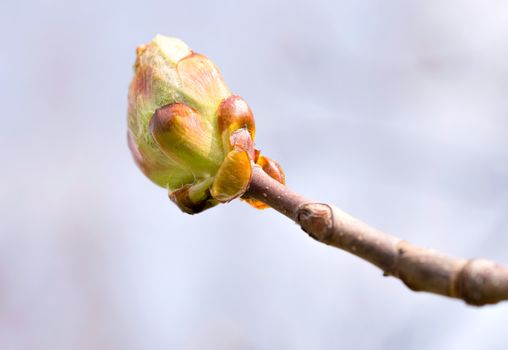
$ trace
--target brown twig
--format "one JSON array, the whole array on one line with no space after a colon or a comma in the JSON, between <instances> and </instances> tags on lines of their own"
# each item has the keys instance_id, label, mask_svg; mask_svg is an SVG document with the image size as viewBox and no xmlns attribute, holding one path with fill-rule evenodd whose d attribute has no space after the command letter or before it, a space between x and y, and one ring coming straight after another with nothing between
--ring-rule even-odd
<instances>
[{"instance_id":1,"label":"brown twig","mask_svg":"<svg viewBox=\"0 0 508 350\"><path fill-rule=\"evenodd\" d=\"M405 241L373 228L333 206L308 200L273 179L264 172L258 166L254 166L252 180L246 195L262 201L296 222L305 232L318 241L347 251L379 267L385 274L399 278L413 291L424 291L461 299L469 304L478 306L496 303L503 300L508 300L508 268L484 259L465 259L446 256L435 251L414 246Z\"/></svg>"}]
</instances>

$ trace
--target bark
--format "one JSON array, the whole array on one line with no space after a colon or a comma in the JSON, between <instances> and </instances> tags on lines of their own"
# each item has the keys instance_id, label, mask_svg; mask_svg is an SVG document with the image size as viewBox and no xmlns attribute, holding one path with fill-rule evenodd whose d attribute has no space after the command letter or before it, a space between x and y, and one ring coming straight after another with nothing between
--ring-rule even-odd
<instances>
[{"instance_id":1,"label":"bark","mask_svg":"<svg viewBox=\"0 0 508 350\"><path fill-rule=\"evenodd\" d=\"M299 224L304 231L317 241L345 250L377 266L383 271L385 276L392 276L400 279L413 291L424 291L464 300L468 304L479 306L496 303L503 300L508 300L508 268L484 259L466 259L447 256L433 250L417 247L405 241L373 228L332 205L312 201L307 199L274 180L258 167L254 166L252 180L246 195L262 201Z\"/></svg>"}]
</instances>

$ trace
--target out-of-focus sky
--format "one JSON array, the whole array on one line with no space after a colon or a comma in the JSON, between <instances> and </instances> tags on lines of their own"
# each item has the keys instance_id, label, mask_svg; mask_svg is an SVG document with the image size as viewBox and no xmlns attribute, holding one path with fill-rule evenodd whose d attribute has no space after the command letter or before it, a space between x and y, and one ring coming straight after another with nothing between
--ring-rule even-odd
<instances>
[{"instance_id":1,"label":"out-of-focus sky","mask_svg":"<svg viewBox=\"0 0 508 350\"><path fill-rule=\"evenodd\" d=\"M257 118L257 146L281 163L286 172L288 185L306 196L336 204L364 221L423 246L466 257L487 257L508 265L508 2L499 0L297 1L19 1L3 0L0 4L0 158L0 350L275 349L507 349L508 303L479 309L443 297L411 292L394 278L383 278L379 270L351 255L314 242L286 218L271 210L257 211L237 201L192 217L179 212L162 189L153 185L137 170L126 147L126 98L136 46L149 40L157 33L180 37L198 52L204 53L218 65L230 88L249 102Z\"/></svg>"}]
</instances>

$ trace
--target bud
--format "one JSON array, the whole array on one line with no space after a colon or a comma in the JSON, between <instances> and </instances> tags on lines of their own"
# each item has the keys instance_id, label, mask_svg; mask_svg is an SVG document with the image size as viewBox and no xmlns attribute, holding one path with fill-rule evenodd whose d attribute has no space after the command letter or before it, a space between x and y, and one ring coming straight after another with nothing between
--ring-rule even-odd
<instances>
[{"instance_id":1,"label":"bud","mask_svg":"<svg viewBox=\"0 0 508 350\"><path fill-rule=\"evenodd\" d=\"M138 47L133 79L130 85L128 99L128 144L136 164L147 177L157 184L168 189L170 198L183 211L190 214L197 213L221 203L225 203L244 195L250 184L253 166L260 166L268 175L284 184L284 175L279 165L269 158L262 156L254 146L255 126L253 114L249 106L241 97L231 94L216 66L205 56L195 53L181 40L158 35L149 43ZM244 198L252 207L263 208L267 206L255 199Z\"/></svg>"}]
</instances>

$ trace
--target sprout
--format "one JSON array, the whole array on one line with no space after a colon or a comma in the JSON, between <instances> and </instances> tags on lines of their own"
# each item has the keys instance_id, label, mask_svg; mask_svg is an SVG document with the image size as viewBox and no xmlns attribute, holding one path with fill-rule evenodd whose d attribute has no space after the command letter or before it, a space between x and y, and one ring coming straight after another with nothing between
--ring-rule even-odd
<instances>
[{"instance_id":1,"label":"sprout","mask_svg":"<svg viewBox=\"0 0 508 350\"><path fill-rule=\"evenodd\" d=\"M283 170L275 161L262 155L254 148L255 126L253 114L247 103L239 96L231 94L215 64L203 55L195 53L181 40L158 35L149 43L138 47L133 79L129 89L128 120L128 144L136 164L147 177L155 183L168 189L170 199L183 211L190 214L198 213L219 203L226 203L240 196L255 208L267 208L266 204L245 195L251 181L253 166L259 166L269 175L281 183L285 182Z\"/></svg>"},{"instance_id":2,"label":"sprout","mask_svg":"<svg viewBox=\"0 0 508 350\"><path fill-rule=\"evenodd\" d=\"M128 144L135 161L144 174L157 184L168 189L170 199L184 212L194 214L221 203L225 203L240 197L256 208L271 207L293 220L313 238L321 242L350 252L382 269L384 275L398 277L412 290L425 291L462 299L472 305L492 304L508 299L508 268L483 259L466 259L450 257L428 249L423 249L373 228L332 205L311 201L286 187L284 174L277 162L260 154L254 147L255 125L252 111L242 98L231 94L215 65L204 56L193 52L179 39L156 36L151 42L138 48L134 76L129 91L128 124Z\"/></svg>"}]
</instances>

